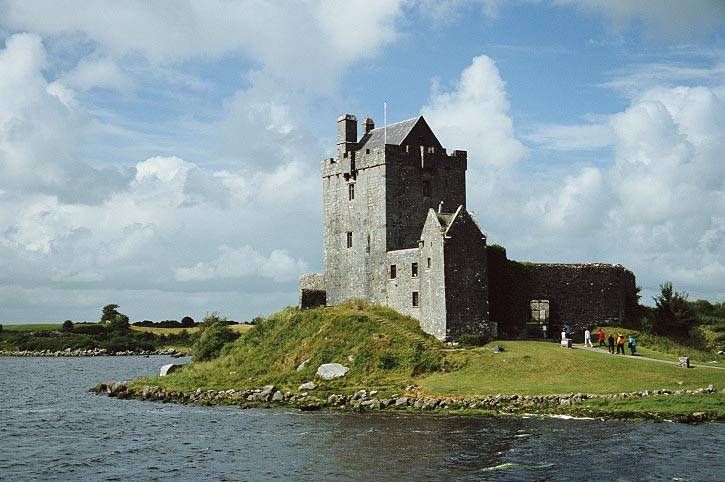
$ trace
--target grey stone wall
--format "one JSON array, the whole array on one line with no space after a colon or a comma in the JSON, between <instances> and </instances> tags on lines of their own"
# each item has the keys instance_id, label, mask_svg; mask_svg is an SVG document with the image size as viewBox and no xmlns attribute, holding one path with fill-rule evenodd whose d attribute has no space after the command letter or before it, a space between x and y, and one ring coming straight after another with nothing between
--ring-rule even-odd
<instances>
[{"instance_id":1,"label":"grey stone wall","mask_svg":"<svg viewBox=\"0 0 725 482\"><path fill-rule=\"evenodd\" d=\"M416 246L429 209L437 210L442 201L444 211L454 211L460 204L465 206L466 198L465 173L467 164L465 151L457 151L457 156L448 156L444 149L433 148L434 152L428 153L425 145L422 154L420 145L388 146L387 153L388 162L386 171L387 211L387 250L412 248Z\"/></svg>"},{"instance_id":2,"label":"grey stone wall","mask_svg":"<svg viewBox=\"0 0 725 482\"><path fill-rule=\"evenodd\" d=\"M325 275L322 273L309 273L301 275L299 282L300 295L299 296L299 306L302 308L309 308L326 305L326 294Z\"/></svg>"},{"instance_id":3,"label":"grey stone wall","mask_svg":"<svg viewBox=\"0 0 725 482\"><path fill-rule=\"evenodd\" d=\"M486 239L469 213L461 206L453 222L447 231L444 245L447 324L447 336L453 338L465 334L484 333L489 330L486 252Z\"/></svg>"},{"instance_id":4,"label":"grey stone wall","mask_svg":"<svg viewBox=\"0 0 725 482\"><path fill-rule=\"evenodd\" d=\"M534 281L530 299L548 299L550 303L550 319L552 324L559 326L567 323L579 328L601 324L619 324L630 316L629 308L635 301L635 278L632 272L620 265L602 264L549 264L537 263L526 265Z\"/></svg>"},{"instance_id":5,"label":"grey stone wall","mask_svg":"<svg viewBox=\"0 0 725 482\"><path fill-rule=\"evenodd\" d=\"M333 305L350 298L362 298L381 303L385 295L379 291L384 277L385 240L385 165L374 160L383 156L381 150L368 156L363 155L360 163L355 158L356 170L349 170L355 152L341 154L332 161L328 159L323 162L324 237L325 268L328 304ZM347 247L347 232L352 233L352 247ZM354 184L354 199L349 199L349 187Z\"/></svg>"},{"instance_id":6,"label":"grey stone wall","mask_svg":"<svg viewBox=\"0 0 725 482\"><path fill-rule=\"evenodd\" d=\"M391 251L387 252L386 260L388 278L386 281L386 288L387 295L385 304L402 313L420 320L420 253L417 247L410 249ZM396 279L390 279L390 265L396 265ZM418 263L418 276L412 277L412 263ZM418 292L419 306L415 307L412 302L414 292Z\"/></svg>"},{"instance_id":7,"label":"grey stone wall","mask_svg":"<svg viewBox=\"0 0 725 482\"><path fill-rule=\"evenodd\" d=\"M444 243L442 227L437 218L435 211L430 209L421 235L420 258L421 273L420 278L421 305L420 310L420 325L424 331L443 340L447 336L446 323L446 287L445 276ZM430 266L427 262L430 258Z\"/></svg>"}]
</instances>

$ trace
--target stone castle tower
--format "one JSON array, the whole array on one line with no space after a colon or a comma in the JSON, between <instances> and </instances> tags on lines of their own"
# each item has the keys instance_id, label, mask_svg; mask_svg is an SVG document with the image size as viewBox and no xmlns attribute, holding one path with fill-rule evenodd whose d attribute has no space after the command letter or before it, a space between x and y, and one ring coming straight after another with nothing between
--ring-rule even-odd
<instances>
[{"instance_id":1,"label":"stone castle tower","mask_svg":"<svg viewBox=\"0 0 725 482\"><path fill-rule=\"evenodd\" d=\"M346 114L337 119L337 156L322 161L321 169L323 185L325 273L302 276L301 285L301 306L334 305L348 299L358 298L389 306L419 320L423 330L441 339L495 330L489 320L486 251L486 238L475 219L466 210L466 184L467 152L456 150L448 155L422 116L376 129L372 118L365 119L363 136L359 138L356 116Z\"/></svg>"},{"instance_id":2,"label":"stone castle tower","mask_svg":"<svg viewBox=\"0 0 725 482\"><path fill-rule=\"evenodd\" d=\"M300 280L300 307L334 305L348 299L358 298L385 305L418 319L423 330L441 339L454 339L462 335L499 332L506 336L558 336L557 331L565 324L580 328L597 324L618 324L634 316L638 300L634 274L622 266L602 263L574 264L523 263L509 260L502 246L486 246L486 238L477 222L466 209L466 186L467 152L458 150L447 153L423 118L418 117L376 129L372 119L366 119L360 139L356 117L348 114L337 119L337 155L322 161L325 272L303 275Z\"/></svg>"}]
</instances>

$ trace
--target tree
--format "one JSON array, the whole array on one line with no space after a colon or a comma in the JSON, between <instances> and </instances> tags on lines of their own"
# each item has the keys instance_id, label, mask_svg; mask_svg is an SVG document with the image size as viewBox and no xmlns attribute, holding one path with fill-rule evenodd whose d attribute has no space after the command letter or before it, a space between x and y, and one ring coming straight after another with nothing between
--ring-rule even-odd
<instances>
[{"instance_id":1,"label":"tree","mask_svg":"<svg viewBox=\"0 0 725 482\"><path fill-rule=\"evenodd\" d=\"M230 324L230 323L226 316L221 316L220 313L215 311L216 312L208 313L206 314L199 325L199 334L203 333L206 329L215 324L219 324L225 326Z\"/></svg>"},{"instance_id":2,"label":"tree","mask_svg":"<svg viewBox=\"0 0 725 482\"><path fill-rule=\"evenodd\" d=\"M65 320L62 325L62 331L67 332L72 332L74 327L74 325L72 321L70 320Z\"/></svg>"},{"instance_id":3,"label":"tree","mask_svg":"<svg viewBox=\"0 0 725 482\"><path fill-rule=\"evenodd\" d=\"M108 326L111 331L122 333L127 333L130 329L129 317L118 311L119 305L115 304L108 304L102 310L102 316L100 322Z\"/></svg>"},{"instance_id":4,"label":"tree","mask_svg":"<svg viewBox=\"0 0 725 482\"><path fill-rule=\"evenodd\" d=\"M217 357L220 353L225 344L238 338L238 334L234 333L225 325L219 322L215 322L208 326L194 344L192 348L192 356L194 361L203 361L210 360Z\"/></svg>"},{"instance_id":5,"label":"tree","mask_svg":"<svg viewBox=\"0 0 725 482\"><path fill-rule=\"evenodd\" d=\"M671 282L668 281L660 286L661 294L653 299L656 305L655 314L655 321L652 327L654 333L664 335L682 338L687 336L689 329L696 324L695 314L687 301L688 293L680 293L674 290Z\"/></svg>"},{"instance_id":6,"label":"tree","mask_svg":"<svg viewBox=\"0 0 725 482\"><path fill-rule=\"evenodd\" d=\"M103 324L109 323L114 320L119 313L117 310L120 306L116 304L110 304L103 307L102 312L102 316L99 322Z\"/></svg>"},{"instance_id":7,"label":"tree","mask_svg":"<svg viewBox=\"0 0 725 482\"><path fill-rule=\"evenodd\" d=\"M189 316L186 316L182 318L181 323L182 327L187 328L194 327L195 323L193 319Z\"/></svg>"}]
</instances>

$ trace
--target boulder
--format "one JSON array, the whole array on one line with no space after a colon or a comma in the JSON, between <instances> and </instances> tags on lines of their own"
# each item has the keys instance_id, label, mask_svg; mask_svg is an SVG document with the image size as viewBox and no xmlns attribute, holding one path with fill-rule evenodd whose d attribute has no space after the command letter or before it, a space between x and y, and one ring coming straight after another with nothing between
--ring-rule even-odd
<instances>
[{"instance_id":1,"label":"boulder","mask_svg":"<svg viewBox=\"0 0 725 482\"><path fill-rule=\"evenodd\" d=\"M350 369L338 363L327 363L319 366L315 375L324 380L330 380L341 377L345 376Z\"/></svg>"},{"instance_id":2,"label":"boulder","mask_svg":"<svg viewBox=\"0 0 725 482\"><path fill-rule=\"evenodd\" d=\"M160 368L160 376L165 376L179 370L182 366L183 365L177 364L166 364Z\"/></svg>"},{"instance_id":3,"label":"boulder","mask_svg":"<svg viewBox=\"0 0 725 482\"><path fill-rule=\"evenodd\" d=\"M281 391L276 391L273 395L272 397L272 401L275 402L280 402L284 401L284 395Z\"/></svg>"},{"instance_id":4,"label":"boulder","mask_svg":"<svg viewBox=\"0 0 725 482\"><path fill-rule=\"evenodd\" d=\"M306 382L301 384L298 388L299 391L314 390L317 386L314 382L310 381L311 382Z\"/></svg>"}]
</instances>

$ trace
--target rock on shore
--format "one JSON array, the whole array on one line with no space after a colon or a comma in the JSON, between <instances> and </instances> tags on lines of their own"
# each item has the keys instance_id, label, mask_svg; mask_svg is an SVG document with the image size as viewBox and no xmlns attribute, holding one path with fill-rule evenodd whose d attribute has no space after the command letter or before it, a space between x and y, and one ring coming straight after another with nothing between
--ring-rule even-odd
<instances>
[{"instance_id":1,"label":"rock on shore","mask_svg":"<svg viewBox=\"0 0 725 482\"><path fill-rule=\"evenodd\" d=\"M327 408L357 411L397 410L420 411L475 410L512 414L517 413L556 413L561 410L571 409L583 401L592 399L609 400L633 399L661 395L676 396L698 394L713 394L718 391L713 385L695 390L671 390L667 389L613 394L591 394L581 393L545 395L501 395L477 397L431 397L414 394L379 396L377 391L360 390L352 394L331 394L325 399L320 399L306 392L296 393L280 390L271 384L260 389L198 390L191 392L169 391L157 386L144 386L139 388L126 382L107 382L89 390L94 393L112 397L187 404L212 405L237 405L243 408L280 406L285 405L308 411ZM701 422L713 419L707 412L696 412L692 414L679 416L675 421L686 422ZM639 413L629 415L643 418L662 419L657 414Z\"/></svg>"},{"instance_id":2,"label":"rock on shore","mask_svg":"<svg viewBox=\"0 0 725 482\"><path fill-rule=\"evenodd\" d=\"M48 350L33 351L29 350L17 351L6 351L0 350L0 356L25 357L82 357L105 356L144 356L155 355L186 356L186 353L178 351L172 348L157 350L132 350L111 352L105 349L93 348L95 349L75 349L67 348L63 350L54 351Z\"/></svg>"}]
</instances>

